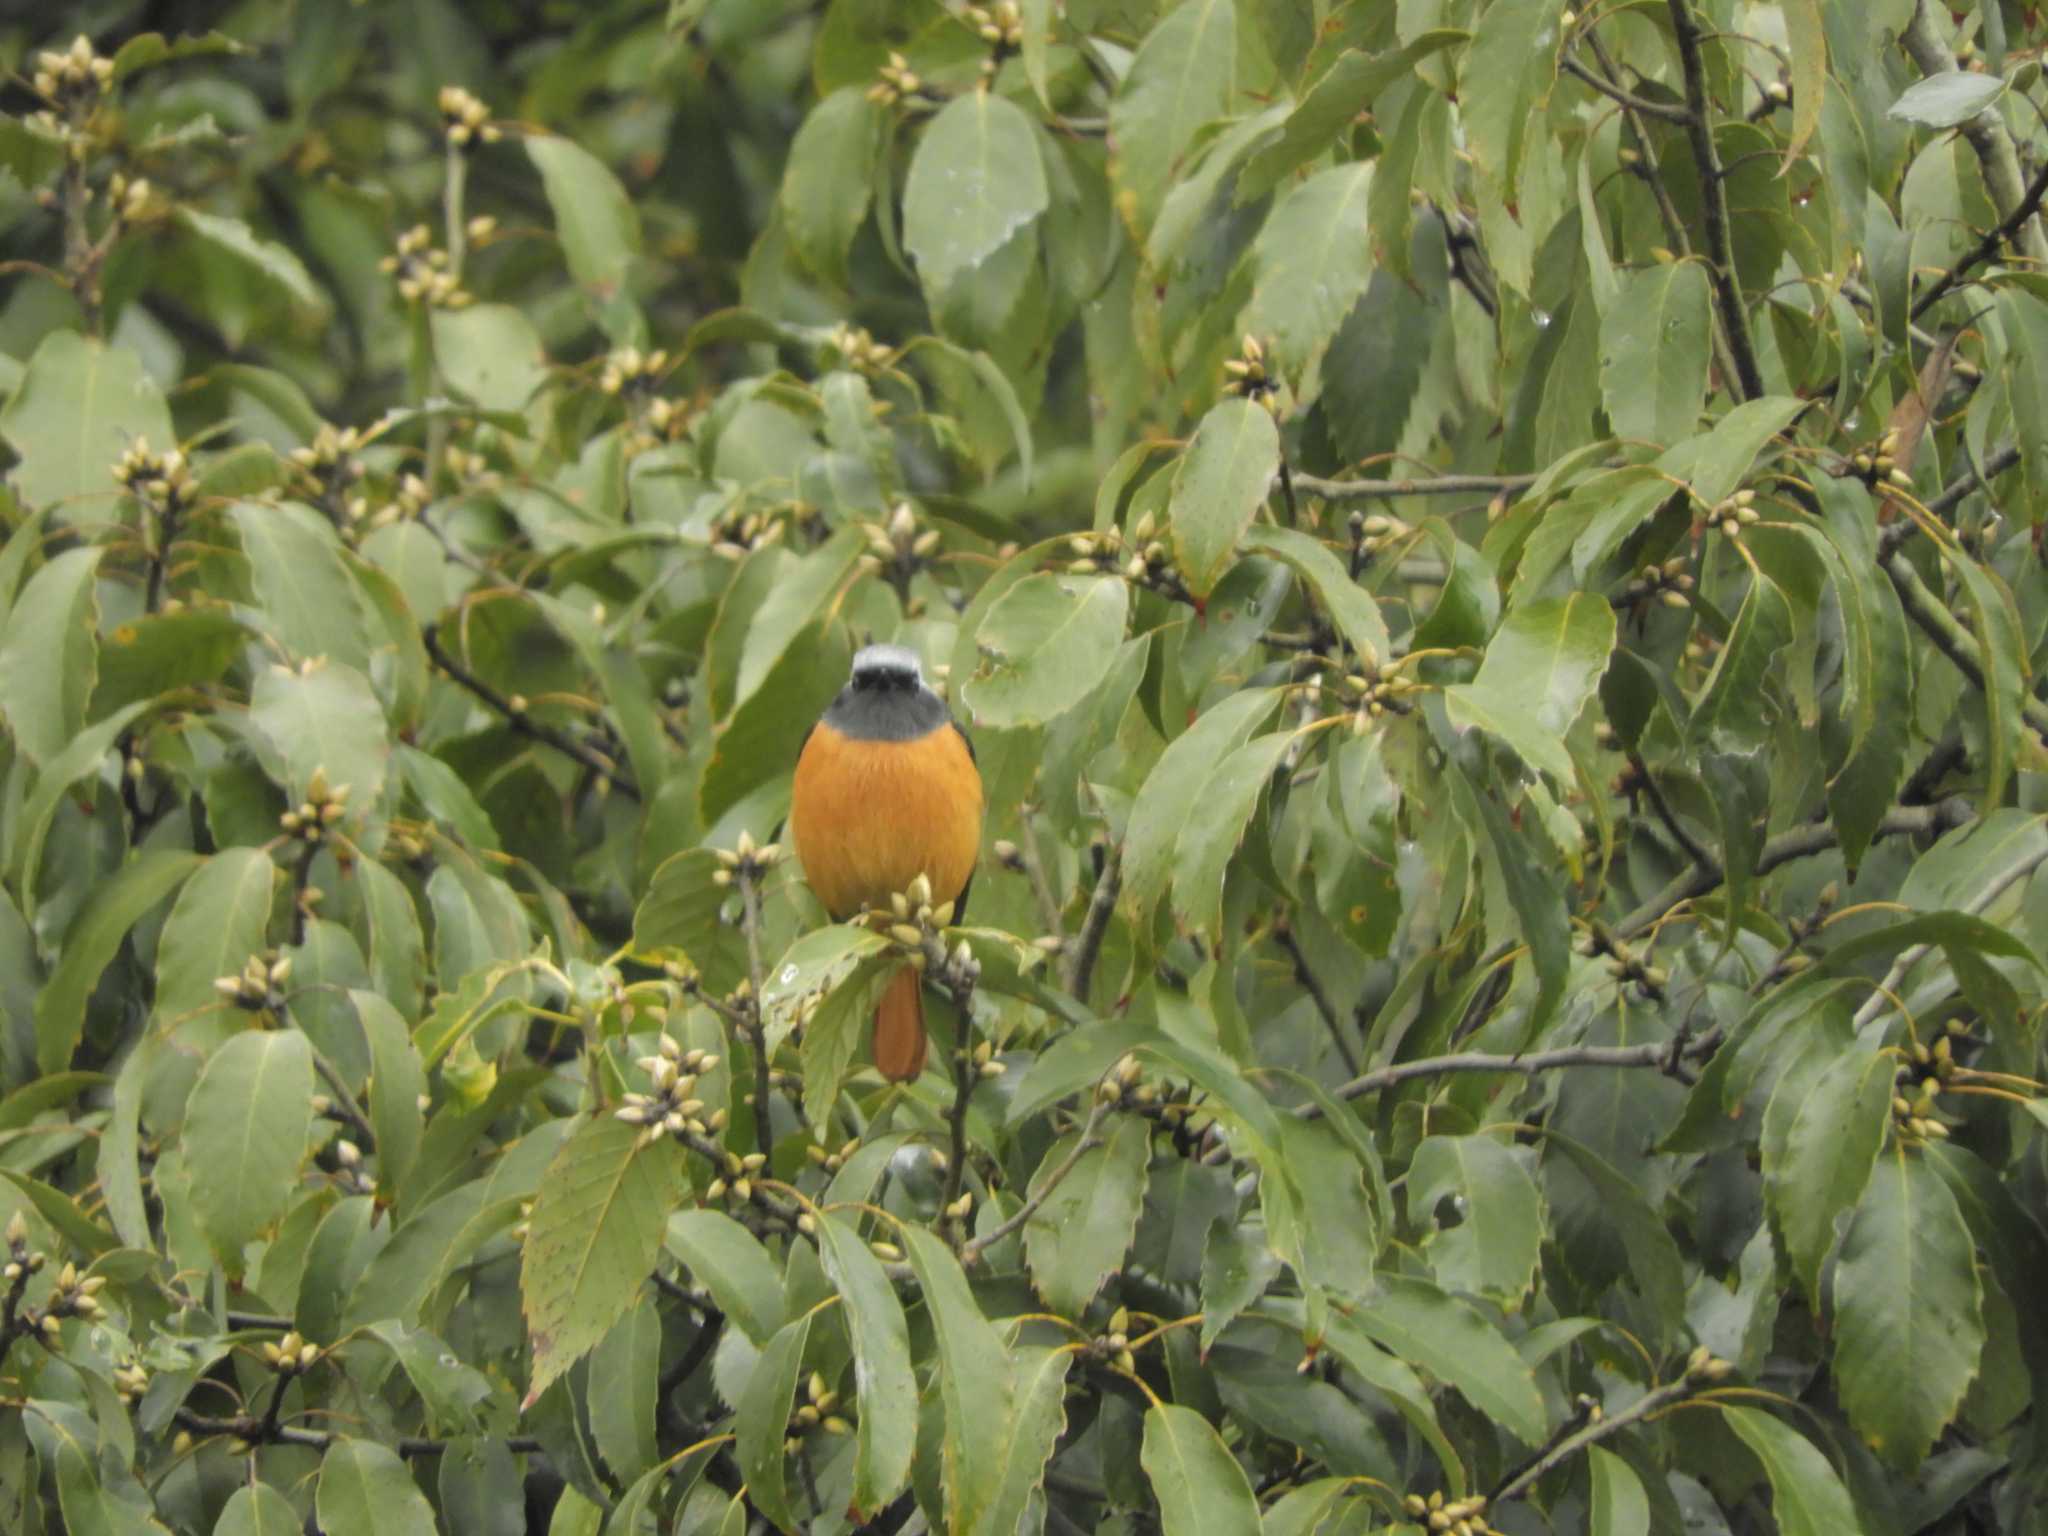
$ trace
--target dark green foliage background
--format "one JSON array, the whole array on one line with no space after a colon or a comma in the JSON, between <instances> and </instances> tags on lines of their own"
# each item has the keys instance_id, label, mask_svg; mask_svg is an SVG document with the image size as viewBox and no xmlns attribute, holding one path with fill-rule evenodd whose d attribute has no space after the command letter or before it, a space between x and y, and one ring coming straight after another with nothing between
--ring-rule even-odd
<instances>
[{"instance_id":1,"label":"dark green foliage background","mask_svg":"<svg viewBox=\"0 0 2048 1536\"><path fill-rule=\"evenodd\" d=\"M1028 0L968 13L927 1L109 4L0 23L0 719L0 1222L0 1527L12 1532L838 1532L1774 1532L2048 1531L2042 1053L2048 862L2048 282L2039 15L2016 2L1643 0L1571 14L1549 0ZM976 735L990 810L968 929L931 934L933 1068L901 1089L867 1070L861 1032L902 938L828 925L778 837L797 743L867 638L917 646Z\"/></svg>"}]
</instances>

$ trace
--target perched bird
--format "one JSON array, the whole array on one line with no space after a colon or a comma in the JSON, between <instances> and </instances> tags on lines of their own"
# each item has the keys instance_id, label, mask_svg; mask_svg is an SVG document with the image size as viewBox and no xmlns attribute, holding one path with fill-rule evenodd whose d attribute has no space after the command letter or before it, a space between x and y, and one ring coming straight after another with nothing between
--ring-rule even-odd
<instances>
[{"instance_id":1,"label":"perched bird","mask_svg":"<svg viewBox=\"0 0 2048 1536\"><path fill-rule=\"evenodd\" d=\"M893 893L906 892L921 874L929 882L933 906L952 901L956 922L963 913L980 842L984 794L971 742L940 697L926 684L918 654L898 645L869 645L855 655L849 680L807 736L798 755L790 820L791 836L811 888L835 920L846 920L869 908L888 908ZM887 984L876 1013L872 1059L890 1081L914 1080L926 1061L926 1034L919 972L907 964Z\"/></svg>"}]
</instances>

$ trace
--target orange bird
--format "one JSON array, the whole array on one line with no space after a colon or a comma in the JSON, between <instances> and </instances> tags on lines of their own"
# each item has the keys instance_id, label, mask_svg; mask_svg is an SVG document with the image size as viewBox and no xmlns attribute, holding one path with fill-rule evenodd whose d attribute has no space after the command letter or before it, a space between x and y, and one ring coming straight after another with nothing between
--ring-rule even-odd
<instances>
[{"instance_id":1,"label":"orange bird","mask_svg":"<svg viewBox=\"0 0 2048 1536\"><path fill-rule=\"evenodd\" d=\"M922 874L930 883L932 904L953 901L956 922L963 913L981 838L984 794L971 742L940 697L925 682L917 653L895 645L870 645L854 656L850 679L807 736L797 757L790 822L791 834L810 886L835 920L848 920L868 908L886 908ZM894 1082L915 1079L923 1069L927 1050L920 974L907 964L887 983L875 1019L873 1060L884 1077Z\"/></svg>"}]
</instances>

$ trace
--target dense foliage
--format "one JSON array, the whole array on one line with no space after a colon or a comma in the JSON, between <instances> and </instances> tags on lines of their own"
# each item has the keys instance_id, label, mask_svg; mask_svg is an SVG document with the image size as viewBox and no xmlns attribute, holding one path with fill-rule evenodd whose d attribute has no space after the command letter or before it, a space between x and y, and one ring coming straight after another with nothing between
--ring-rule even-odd
<instances>
[{"instance_id":1,"label":"dense foliage","mask_svg":"<svg viewBox=\"0 0 2048 1536\"><path fill-rule=\"evenodd\" d=\"M2020 0L1636 0L1566 12L1553 0L888 0L105 2L0 22L0 441L0 1226L0 1528L19 1533L959 1531L1791 1533L2048 1530L2048 1103L2040 1082L2048 944L2048 235L2040 17ZM990 810L970 908L829 924L779 839L797 744L867 638L917 647L974 733ZM939 1048L916 1084L882 1083L862 1039L879 987L909 953L923 966Z\"/></svg>"}]
</instances>

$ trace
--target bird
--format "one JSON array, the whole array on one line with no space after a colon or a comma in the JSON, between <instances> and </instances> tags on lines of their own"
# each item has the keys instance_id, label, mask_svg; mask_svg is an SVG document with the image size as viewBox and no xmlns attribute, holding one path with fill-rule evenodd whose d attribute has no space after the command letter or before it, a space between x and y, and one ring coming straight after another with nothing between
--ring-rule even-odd
<instances>
[{"instance_id":1,"label":"bird","mask_svg":"<svg viewBox=\"0 0 2048 1536\"><path fill-rule=\"evenodd\" d=\"M927 684L917 652L897 644L868 644L855 653L848 681L804 738L799 749L793 783L789 833L811 890L836 922L890 906L892 896L907 891L923 876L933 907L952 902L955 922L963 915L981 841L984 795L972 742L941 697ZM923 1070L927 1049L920 971L907 963L887 981L876 1010L871 1055L883 1078L893 1082L914 1080Z\"/></svg>"}]
</instances>

